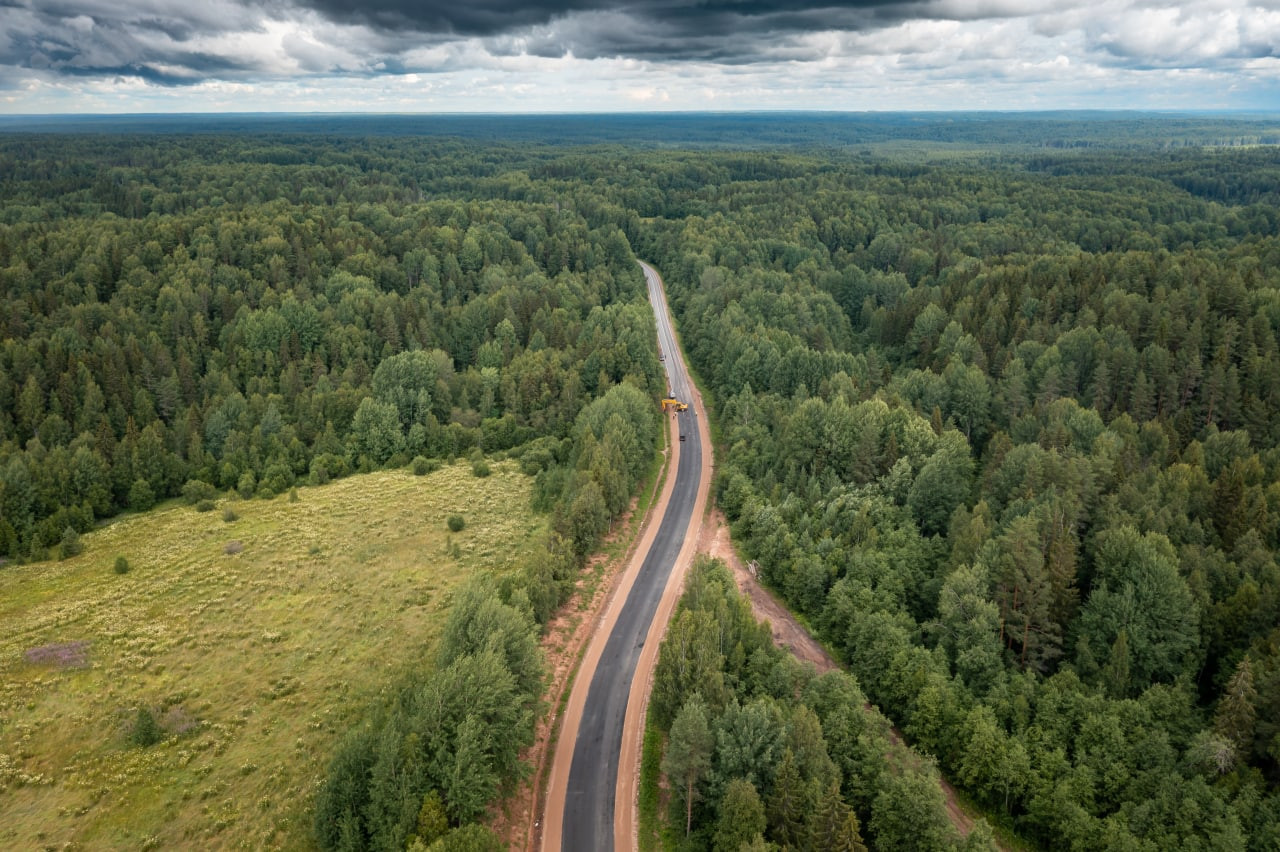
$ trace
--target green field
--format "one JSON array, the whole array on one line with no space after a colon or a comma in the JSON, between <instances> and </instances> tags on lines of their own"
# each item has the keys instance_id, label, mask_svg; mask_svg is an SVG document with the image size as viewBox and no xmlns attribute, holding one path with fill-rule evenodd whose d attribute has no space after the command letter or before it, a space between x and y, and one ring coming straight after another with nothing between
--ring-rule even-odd
<instances>
[{"instance_id":1,"label":"green field","mask_svg":"<svg viewBox=\"0 0 1280 852\"><path fill-rule=\"evenodd\" d=\"M508 462L495 465L489 478L473 478L469 465L458 464L420 478L401 472L374 473L299 491L299 501L223 500L213 512L178 505L124 518L83 537L85 553L69 560L0 569L0 848L306 848L309 844L309 803L337 740L400 667L431 649L457 583L481 569L505 572L543 535L546 523L528 510L531 481ZM169 735L148 749L130 745L129 734L140 707L151 707ZM445 524L452 513L465 516L466 528L452 535ZM118 554L127 557L131 571L120 576L112 568ZM240 518L225 522L226 506Z\"/></svg>"}]
</instances>

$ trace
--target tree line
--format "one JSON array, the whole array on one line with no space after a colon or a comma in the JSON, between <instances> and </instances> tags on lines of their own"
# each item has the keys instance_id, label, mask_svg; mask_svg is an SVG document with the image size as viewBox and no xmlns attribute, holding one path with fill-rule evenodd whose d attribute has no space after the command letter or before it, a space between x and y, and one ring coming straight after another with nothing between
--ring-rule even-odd
<instances>
[{"instance_id":1,"label":"tree line","mask_svg":"<svg viewBox=\"0 0 1280 852\"><path fill-rule=\"evenodd\" d=\"M454 600L433 660L408 660L388 700L377 702L338 747L315 800L314 835L321 848L337 850L499 850L501 842L480 824L491 801L510 791L528 769L517 760L521 750L532 742L535 719L544 710L542 654L538 641L542 627L569 596L586 557L626 505L656 451L658 420L652 399L629 383L618 384L582 409L569 437L571 465L542 468L551 451L543 437L512 451L526 471L539 470L537 486L553 515L555 529L545 545L526 555L521 569L500 579L480 574Z\"/></svg>"}]
</instances>

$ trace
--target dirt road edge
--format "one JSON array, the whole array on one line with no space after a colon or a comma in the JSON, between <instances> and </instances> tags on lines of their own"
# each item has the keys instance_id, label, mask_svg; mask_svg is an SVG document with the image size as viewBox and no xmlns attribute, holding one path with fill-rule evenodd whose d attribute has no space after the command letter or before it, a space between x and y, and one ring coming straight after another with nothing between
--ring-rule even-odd
<instances>
[{"instance_id":1,"label":"dirt road edge","mask_svg":"<svg viewBox=\"0 0 1280 852\"><path fill-rule=\"evenodd\" d=\"M614 851L638 849L638 802L639 770L647 709L659 647L665 634L675 606L682 592L687 570L699 548L699 534L707 510L714 464L708 417L698 388L690 381L690 411L680 416L691 417L696 423L702 448L699 484L693 510L681 549L648 632L632 683L624 719L622 748L619 761L615 802ZM664 293L664 308L669 312Z\"/></svg>"},{"instance_id":2,"label":"dirt road edge","mask_svg":"<svg viewBox=\"0 0 1280 852\"><path fill-rule=\"evenodd\" d=\"M592 678L608 639L633 586L645 557L656 536L674 488L680 457L679 431L677 422L669 419L667 471L661 494L650 507L644 531L628 565L615 587L595 627L589 645L575 673L568 701L560 718L551 770L545 791L545 806L543 810L543 827L540 848L549 852L559 852L562 843L563 819L570 770L578 731Z\"/></svg>"}]
</instances>

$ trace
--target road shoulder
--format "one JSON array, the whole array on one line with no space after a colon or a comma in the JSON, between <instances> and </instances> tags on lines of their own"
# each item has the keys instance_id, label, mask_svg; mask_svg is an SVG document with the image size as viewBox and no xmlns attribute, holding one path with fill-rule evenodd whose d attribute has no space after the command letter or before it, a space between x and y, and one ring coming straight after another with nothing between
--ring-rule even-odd
<instances>
[{"instance_id":1,"label":"road shoulder","mask_svg":"<svg viewBox=\"0 0 1280 852\"><path fill-rule=\"evenodd\" d=\"M575 744L592 678L613 628L630 593L645 557L655 539L674 489L680 453L678 424L668 417L668 456L661 494L651 506L644 521L644 529L627 565L609 593L600 615L598 610L587 623L590 627L589 644L577 668L563 713L553 723L558 725L550 773L546 784L545 805L542 810L541 840L532 847L555 852L561 849L564 810Z\"/></svg>"}]
</instances>

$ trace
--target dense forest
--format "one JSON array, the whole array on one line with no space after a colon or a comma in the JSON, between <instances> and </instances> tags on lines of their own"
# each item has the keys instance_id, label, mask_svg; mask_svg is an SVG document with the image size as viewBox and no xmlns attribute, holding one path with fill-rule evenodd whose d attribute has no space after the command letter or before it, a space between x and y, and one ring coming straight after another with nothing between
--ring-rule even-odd
<instances>
[{"instance_id":1,"label":"dense forest","mask_svg":"<svg viewBox=\"0 0 1280 852\"><path fill-rule=\"evenodd\" d=\"M686 147L601 133L608 146L480 141L481 130L409 137L281 128L239 134L5 135L0 143L0 554L11 560L46 557L69 530L205 485L255 495L412 459L509 452L537 477L539 506L556 514L561 547L458 617L501 622L515 649L559 601L579 560L623 507L654 447L651 401L663 386L634 252L663 270L685 345L713 404L719 446L717 497L762 575L842 658L855 678L822 693L871 701L989 814L1037 846L1068 849L1273 849L1280 839L1280 193L1280 165L1265 122L1134 119L1099 124L1077 117L852 124L826 137L820 123L761 121L762 140L735 151L715 128L752 126L722 117L688 135ZM790 689L766 681L778 663L744 621L736 645L722 646L723 690L667 702L662 723L685 734L769 721L779 735L747 788L717 768L686 789L689 844L714 849L726 813L766 814L760 841L792 844L814 829L770 817L778 777L798 773L809 796L826 797L831 780L868 846L894 849L879 794L921 773L844 766L833 743L850 722L793 672ZM475 816L475 791L449 792L463 742L510 742L471 728L405 771L396 756L434 725L424 695L466 696L461 671L483 672L512 706L532 707L528 662L460 641L404 686L334 766L405 785L334 784L326 844L402 846L431 824L455 826ZM839 771L797 749L815 722ZM695 630L699 605L688 603L673 629ZM520 742L525 716L493 717ZM507 751L483 751L484 765L506 772ZM939 833L918 848L944 848L959 841ZM368 805L385 792L400 808Z\"/></svg>"},{"instance_id":2,"label":"dense forest","mask_svg":"<svg viewBox=\"0 0 1280 852\"><path fill-rule=\"evenodd\" d=\"M44 160L27 144L13 146L0 167L5 204L0 235L0 481L0 556L39 557L71 527L79 531L125 508L143 510L195 481L253 496L412 458L499 451L545 439L526 455L532 472L554 467L541 488L550 503L567 484L572 426L584 404L629 376L650 396L662 390L645 293L626 240L616 228L590 229L580 216L516 204L443 201L411 205L395 200L387 178L356 178L357 168L202 165L195 151L156 141L150 148L119 143L107 153L155 164L115 170L93 168L73 140ZM608 517L616 514L629 470L618 465L597 475ZM127 177L130 171L147 174L147 184ZM603 527L580 533L583 544ZM239 153L256 160L256 146Z\"/></svg>"},{"instance_id":3,"label":"dense forest","mask_svg":"<svg viewBox=\"0 0 1280 852\"><path fill-rule=\"evenodd\" d=\"M499 201L401 202L397 177L362 177L360 167L239 165L201 160L226 145L253 162L261 149L243 139L185 146L166 140L116 140L98 149L65 138L41 157L25 142L5 154L0 271L0 556L19 561L64 554L96 520L179 495L197 503L225 490L268 499L303 482L320 484L349 473L410 463L419 474L447 459L470 455L476 476L487 474L486 453L515 457L535 480L535 508L552 513L555 533L546 551L527 555L517 575L475 584L452 609L436 659L396 661L397 680L340 747L317 800L314 836L324 849L404 849L407 843L492 843L475 823L491 800L520 776L515 755L530 739L542 689L536 629L567 596L585 556L627 504L656 450L661 379L652 313L629 244L616 227L593 228L569 210ZM109 169L92 154L142 163Z\"/></svg>"},{"instance_id":4,"label":"dense forest","mask_svg":"<svg viewBox=\"0 0 1280 852\"><path fill-rule=\"evenodd\" d=\"M671 819L680 848L709 848L728 851L778 848L816 852L865 852L868 843L875 849L990 850L992 839L989 827L981 821L963 838L949 820L935 765L900 744L884 715L866 710L866 698L854 678L841 670L819 675L773 643L768 624L757 622L723 564L700 556L691 568L681 600L660 651L652 688L651 721L667 736L661 767L669 786Z\"/></svg>"},{"instance_id":5,"label":"dense forest","mask_svg":"<svg viewBox=\"0 0 1280 852\"><path fill-rule=\"evenodd\" d=\"M717 492L738 537L770 583L845 657L864 690L950 777L1030 840L1048 847L1076 849L1270 849L1280 842L1280 573L1274 556L1280 541L1280 257L1272 149L1235 154L1029 156L1008 162L810 164L781 159L771 178L721 181L677 202L700 212L654 226L644 252L666 270L685 342L715 399L724 456Z\"/></svg>"}]
</instances>

